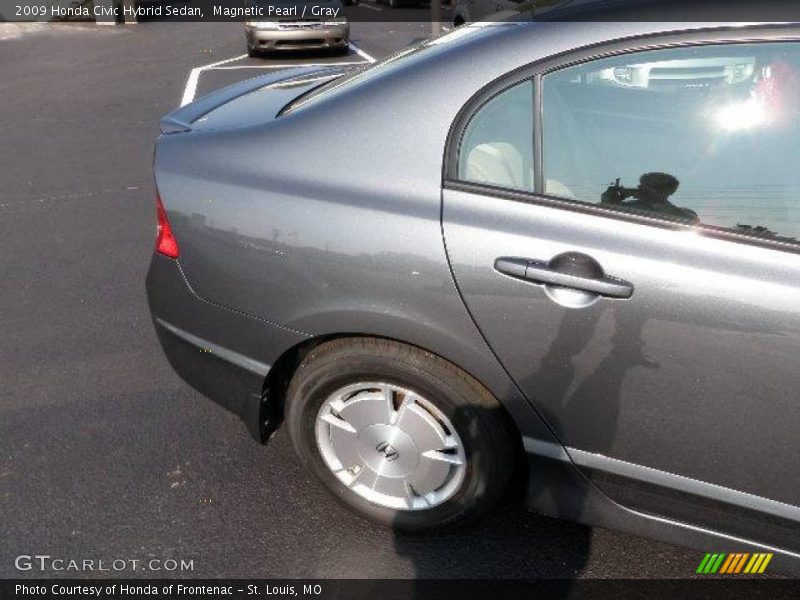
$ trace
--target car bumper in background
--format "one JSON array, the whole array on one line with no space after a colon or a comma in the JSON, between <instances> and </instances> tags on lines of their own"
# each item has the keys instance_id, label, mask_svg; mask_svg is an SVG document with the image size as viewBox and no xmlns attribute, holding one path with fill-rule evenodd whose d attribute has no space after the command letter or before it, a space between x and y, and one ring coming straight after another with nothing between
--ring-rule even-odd
<instances>
[{"instance_id":1,"label":"car bumper in background","mask_svg":"<svg viewBox=\"0 0 800 600\"><path fill-rule=\"evenodd\" d=\"M307 338L307 336L230 310L206 301L196 295L185 280L178 261L154 254L147 277L147 294L156 332L162 348L173 369L188 383L198 391L239 416L255 439L263 442L265 437L264 420L269 413L268 399L264 393L264 384L271 367L285 351Z\"/></svg>"},{"instance_id":2,"label":"car bumper in background","mask_svg":"<svg viewBox=\"0 0 800 600\"><path fill-rule=\"evenodd\" d=\"M349 38L349 23L344 23L333 25L328 25L312 28L284 29L280 30L268 29L259 29L254 26L246 25L245 30L248 46L258 50L287 50L310 49L340 48L347 45Z\"/></svg>"}]
</instances>

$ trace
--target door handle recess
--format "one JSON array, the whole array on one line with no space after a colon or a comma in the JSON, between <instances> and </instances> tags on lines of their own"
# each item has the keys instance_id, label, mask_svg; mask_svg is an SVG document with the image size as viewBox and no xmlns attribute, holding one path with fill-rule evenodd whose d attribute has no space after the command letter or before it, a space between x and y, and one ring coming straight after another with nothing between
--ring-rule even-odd
<instances>
[{"instance_id":1,"label":"door handle recess","mask_svg":"<svg viewBox=\"0 0 800 600\"><path fill-rule=\"evenodd\" d=\"M537 284L558 286L592 293L611 298L627 299L633 295L633 285L625 281L605 275L600 264L586 255L571 252L556 256L548 262L522 258L502 257L495 260L494 267L498 272Z\"/></svg>"}]
</instances>

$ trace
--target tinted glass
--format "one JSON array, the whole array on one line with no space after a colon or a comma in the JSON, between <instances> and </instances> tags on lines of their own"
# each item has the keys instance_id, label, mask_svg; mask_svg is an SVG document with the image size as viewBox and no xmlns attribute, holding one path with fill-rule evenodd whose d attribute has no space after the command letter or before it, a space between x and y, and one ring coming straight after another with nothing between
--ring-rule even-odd
<instances>
[{"instance_id":1,"label":"tinted glass","mask_svg":"<svg viewBox=\"0 0 800 600\"><path fill-rule=\"evenodd\" d=\"M800 49L797 44L768 43L700 47L642 52L566 68L543 77L543 163L546 193L623 210L717 226L782 240L800 238Z\"/></svg>"},{"instance_id":2,"label":"tinted glass","mask_svg":"<svg viewBox=\"0 0 800 600\"><path fill-rule=\"evenodd\" d=\"M465 131L459 150L459 176L461 180L520 190L533 191L533 83L527 80L501 93L482 106L471 119Z\"/></svg>"}]
</instances>

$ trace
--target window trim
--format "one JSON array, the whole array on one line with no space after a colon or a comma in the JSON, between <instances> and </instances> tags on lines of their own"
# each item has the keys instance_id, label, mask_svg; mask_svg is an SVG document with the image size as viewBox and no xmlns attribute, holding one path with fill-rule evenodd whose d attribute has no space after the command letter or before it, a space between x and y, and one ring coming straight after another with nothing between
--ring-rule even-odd
<instances>
[{"instance_id":1,"label":"window trim","mask_svg":"<svg viewBox=\"0 0 800 600\"><path fill-rule=\"evenodd\" d=\"M745 27L724 27L683 32L658 33L599 43L550 56L511 71L487 84L465 103L451 125L446 142L442 178L442 188L511 200L678 231L691 231L705 236L800 254L800 240L793 242L778 240L737 232L731 229L705 224L690 224L683 220L665 215L647 215L623 211L591 203L544 194L543 151L543 122L542 79L545 75L566 68L606 58L646 51L715 45L792 42L800 43L800 27L795 24ZM459 151L464 134L472 119L486 103L510 88L527 80L532 80L534 99L533 115L534 191L528 192L461 180L458 176Z\"/></svg>"}]
</instances>

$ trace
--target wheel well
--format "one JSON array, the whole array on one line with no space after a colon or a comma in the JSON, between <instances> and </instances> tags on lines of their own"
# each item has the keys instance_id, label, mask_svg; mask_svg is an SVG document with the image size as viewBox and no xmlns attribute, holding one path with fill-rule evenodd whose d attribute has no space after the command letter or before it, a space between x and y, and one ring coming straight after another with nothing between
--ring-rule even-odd
<instances>
[{"instance_id":1,"label":"wheel well","mask_svg":"<svg viewBox=\"0 0 800 600\"><path fill-rule=\"evenodd\" d=\"M350 338L373 338L384 339L411 346L415 346L421 350L440 357L468 374L484 387L486 386L465 369L459 365L427 349L404 341L382 336L353 333L342 333L318 336L304 341L285 351L274 364L265 378L262 391L262 405L260 418L262 443L265 443L269 438L280 426L283 420L285 402L288 385L296 370L308 353L318 346L331 340ZM515 422L506 411L509 421L515 432L520 433Z\"/></svg>"},{"instance_id":2,"label":"wheel well","mask_svg":"<svg viewBox=\"0 0 800 600\"><path fill-rule=\"evenodd\" d=\"M317 346L327 341L341 337L352 337L350 336L335 336L319 336L304 341L294 346L282 354L270 369L264 381L262 389L262 400L259 418L262 444L266 442L269 438L280 426L283 420L286 390L293 375L305 356Z\"/></svg>"}]
</instances>

